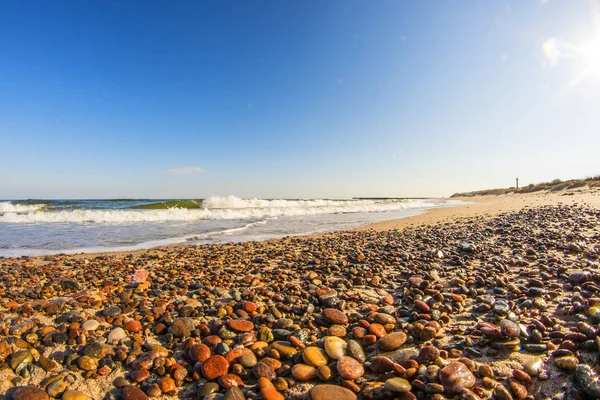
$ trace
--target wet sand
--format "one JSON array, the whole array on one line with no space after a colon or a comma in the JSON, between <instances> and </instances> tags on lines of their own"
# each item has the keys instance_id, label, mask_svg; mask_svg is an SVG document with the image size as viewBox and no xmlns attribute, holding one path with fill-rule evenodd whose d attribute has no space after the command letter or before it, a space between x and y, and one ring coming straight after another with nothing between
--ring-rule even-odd
<instances>
[{"instance_id":1,"label":"wet sand","mask_svg":"<svg viewBox=\"0 0 600 400\"><path fill-rule=\"evenodd\" d=\"M0 392L13 399L114 399L175 398L192 399L325 399L508 398L563 399L591 398L598 388L595 372L577 365L594 364L598 355L600 224L600 197L598 192L572 192L464 199L473 204L433 210L421 216L341 232L247 243L162 248L145 251L0 260L0 364Z\"/></svg>"}]
</instances>

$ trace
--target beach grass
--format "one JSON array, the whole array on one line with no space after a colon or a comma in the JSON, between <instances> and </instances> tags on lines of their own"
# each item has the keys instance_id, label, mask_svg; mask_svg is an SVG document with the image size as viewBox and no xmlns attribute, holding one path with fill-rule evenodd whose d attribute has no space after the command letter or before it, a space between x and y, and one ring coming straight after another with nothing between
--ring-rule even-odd
<instances>
[{"instance_id":1,"label":"beach grass","mask_svg":"<svg viewBox=\"0 0 600 400\"><path fill-rule=\"evenodd\" d=\"M555 179L551 181L532 184L519 188L514 187L504 188L489 189L467 192L459 192L452 195L451 197L464 197L487 196L496 196L510 194L525 194L545 191L552 192L557 192L565 190L570 190L583 188L587 187L592 188L600 187L600 174L582 179L574 179L563 181L559 179Z\"/></svg>"}]
</instances>

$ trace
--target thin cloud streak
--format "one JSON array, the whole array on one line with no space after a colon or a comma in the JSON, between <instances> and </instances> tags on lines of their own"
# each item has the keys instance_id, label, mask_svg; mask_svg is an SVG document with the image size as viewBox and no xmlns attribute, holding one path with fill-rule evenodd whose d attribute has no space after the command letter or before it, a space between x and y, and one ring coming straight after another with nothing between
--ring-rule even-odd
<instances>
[{"instance_id":1,"label":"thin cloud streak","mask_svg":"<svg viewBox=\"0 0 600 400\"><path fill-rule=\"evenodd\" d=\"M167 172L174 175L190 175L203 173L206 171L205 170L199 167L195 166L184 166L186 167L182 167L167 169Z\"/></svg>"}]
</instances>

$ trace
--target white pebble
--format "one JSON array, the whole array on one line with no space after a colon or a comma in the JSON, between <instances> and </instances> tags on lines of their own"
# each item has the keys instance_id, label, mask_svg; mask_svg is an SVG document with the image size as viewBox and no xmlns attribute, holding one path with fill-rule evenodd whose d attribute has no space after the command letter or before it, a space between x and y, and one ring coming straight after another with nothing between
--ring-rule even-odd
<instances>
[{"instance_id":1,"label":"white pebble","mask_svg":"<svg viewBox=\"0 0 600 400\"><path fill-rule=\"evenodd\" d=\"M123 329L119 327L115 328L109 333L108 338L108 342L111 343L116 343L128 336L127 335L124 329Z\"/></svg>"},{"instance_id":2,"label":"white pebble","mask_svg":"<svg viewBox=\"0 0 600 400\"><path fill-rule=\"evenodd\" d=\"M95 320L89 320L85 322L84 322L82 326L83 329L89 331L95 331L99 326L99 322Z\"/></svg>"}]
</instances>

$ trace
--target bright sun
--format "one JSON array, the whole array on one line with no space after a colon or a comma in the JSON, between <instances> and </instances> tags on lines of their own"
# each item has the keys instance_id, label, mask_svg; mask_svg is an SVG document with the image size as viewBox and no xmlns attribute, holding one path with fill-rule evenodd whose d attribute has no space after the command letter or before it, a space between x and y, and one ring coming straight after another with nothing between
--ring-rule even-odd
<instances>
[{"instance_id":1,"label":"bright sun","mask_svg":"<svg viewBox=\"0 0 600 400\"><path fill-rule=\"evenodd\" d=\"M583 73L586 75L595 75L600 74L600 38L597 39L582 46L580 49L584 71Z\"/></svg>"}]
</instances>

